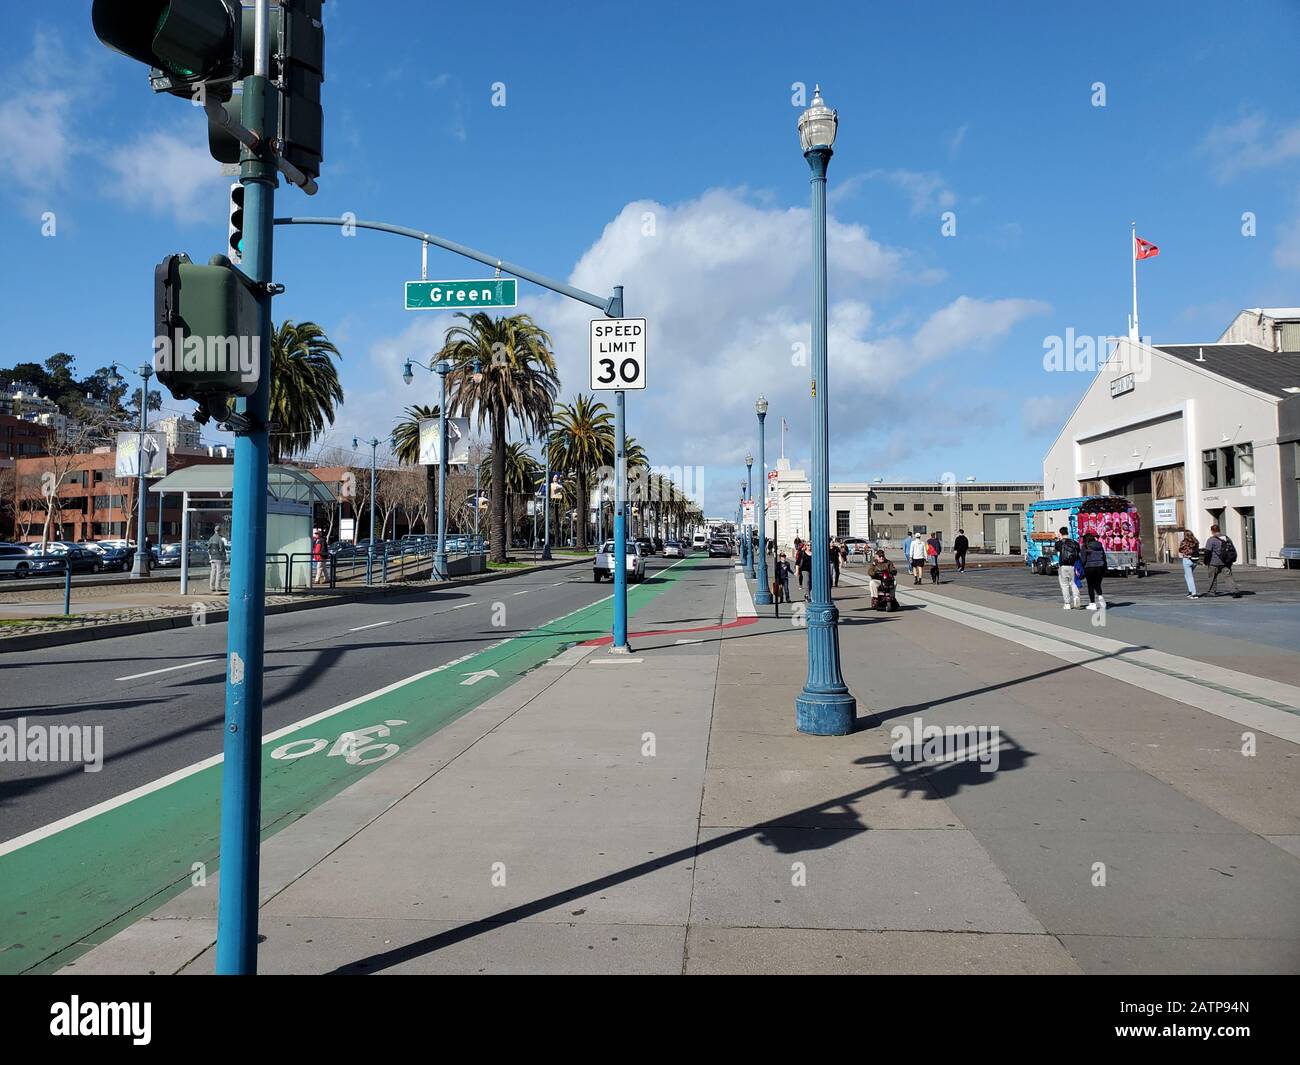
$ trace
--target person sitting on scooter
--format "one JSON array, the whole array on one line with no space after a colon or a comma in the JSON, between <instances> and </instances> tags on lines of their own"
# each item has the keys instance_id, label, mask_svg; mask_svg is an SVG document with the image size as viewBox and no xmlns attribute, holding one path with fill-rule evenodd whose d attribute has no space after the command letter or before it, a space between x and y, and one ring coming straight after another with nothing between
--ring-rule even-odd
<instances>
[{"instance_id":1,"label":"person sitting on scooter","mask_svg":"<svg viewBox=\"0 0 1300 1065\"><path fill-rule=\"evenodd\" d=\"M868 575L871 598L871 608L876 609L880 586L882 579L896 577L896 566L887 559L884 551L878 549L875 553L875 557L868 567Z\"/></svg>"}]
</instances>

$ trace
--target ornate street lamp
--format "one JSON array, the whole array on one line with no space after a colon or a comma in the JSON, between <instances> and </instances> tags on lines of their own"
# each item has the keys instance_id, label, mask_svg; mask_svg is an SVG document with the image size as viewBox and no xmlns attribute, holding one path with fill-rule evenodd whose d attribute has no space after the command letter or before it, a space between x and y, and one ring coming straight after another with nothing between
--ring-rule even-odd
<instances>
[{"instance_id":1,"label":"ornate street lamp","mask_svg":"<svg viewBox=\"0 0 1300 1065\"><path fill-rule=\"evenodd\" d=\"M811 398L813 407L811 480L812 526L810 534L812 556L811 597L805 611L808 646L808 673L804 688L796 698L796 725L799 732L817 735L845 735L854 729L857 702L848 690L841 673L838 639L838 612L831 598L829 557L829 459L826 259L826 191L827 171L838 126L837 112L827 107L817 85L812 102L797 122L801 146L812 173L813 277L812 356Z\"/></svg>"}]
</instances>

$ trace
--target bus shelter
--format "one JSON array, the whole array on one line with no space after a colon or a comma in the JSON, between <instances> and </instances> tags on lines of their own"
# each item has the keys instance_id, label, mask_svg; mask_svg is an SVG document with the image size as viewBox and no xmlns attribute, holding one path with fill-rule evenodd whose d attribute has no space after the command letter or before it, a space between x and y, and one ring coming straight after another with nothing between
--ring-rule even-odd
<instances>
[{"instance_id":1,"label":"bus shelter","mask_svg":"<svg viewBox=\"0 0 1300 1065\"><path fill-rule=\"evenodd\" d=\"M309 471L295 467L271 465L268 471L266 566L266 591L282 591L311 584L311 555L314 508L316 503L330 504L335 501L329 487ZM191 556L196 544L209 545L215 537L221 540L229 558L233 463L194 465L174 472L149 487L153 493L179 494L182 498L182 509L180 565L182 594L188 594Z\"/></svg>"}]
</instances>

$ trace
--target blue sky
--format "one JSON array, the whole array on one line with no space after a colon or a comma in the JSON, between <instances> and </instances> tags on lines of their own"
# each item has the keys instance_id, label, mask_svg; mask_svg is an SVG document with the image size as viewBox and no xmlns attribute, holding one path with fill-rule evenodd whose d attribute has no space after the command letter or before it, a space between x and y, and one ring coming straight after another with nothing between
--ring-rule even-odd
<instances>
[{"instance_id":1,"label":"blue sky","mask_svg":"<svg viewBox=\"0 0 1300 1065\"><path fill-rule=\"evenodd\" d=\"M650 319L650 389L629 399L629 426L657 465L703 467L709 512L728 513L754 432L753 397L761 390L791 426L786 449L797 465L808 452L808 371L791 360L809 330L808 170L798 151L793 85L818 81L842 120L831 172L831 366L833 479L1041 478L1041 458L1087 378L1043 370L1045 337L1123 333L1130 296L1128 221L1162 253L1139 266L1143 331L1158 343L1213 340L1240 307L1300 304L1300 74L1276 49L1300 30L1295 0L1236 3L823 3L817 23L792 3L484 5L326 0L326 158L318 197L281 186L276 214L343 214L422 227L595 291L626 284L629 313ZM5 317L0 366L70 351L84 373L113 359L140 361L149 353L152 265L173 250L201 260L224 247L226 180L206 152L205 121L183 101L150 93L141 66L106 50L92 37L88 0L10 6L0 53L0 133L12 160L0 197ZM393 237L301 228L278 231L276 318L316 319L340 345L347 402L326 444L350 447L352 434L385 436L403 404L429 398L432 378L402 387L401 359L435 350L449 318L402 310L402 281L419 276L419 245ZM521 305L554 332L566 399L585 385L588 309L521 284ZM482 277L480 266L433 251L431 277ZM57 236L40 234L45 211L56 213ZM955 212L956 236L941 235L943 211ZM1254 214L1256 235L1243 236L1243 212ZM505 107L491 103L496 82L505 83Z\"/></svg>"}]
</instances>

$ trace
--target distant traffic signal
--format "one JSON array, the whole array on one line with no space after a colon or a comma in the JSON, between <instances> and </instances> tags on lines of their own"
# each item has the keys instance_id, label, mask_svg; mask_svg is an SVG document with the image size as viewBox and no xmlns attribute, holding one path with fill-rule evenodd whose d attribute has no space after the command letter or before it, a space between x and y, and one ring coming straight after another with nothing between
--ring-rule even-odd
<instances>
[{"instance_id":1,"label":"distant traffic signal","mask_svg":"<svg viewBox=\"0 0 1300 1065\"><path fill-rule=\"evenodd\" d=\"M97 37L109 47L152 67L151 84L155 91L190 97L202 83L219 91L238 78L241 67L241 10L237 0L93 0L92 23Z\"/></svg>"},{"instance_id":2,"label":"distant traffic signal","mask_svg":"<svg viewBox=\"0 0 1300 1065\"><path fill-rule=\"evenodd\" d=\"M244 207L245 189L243 183L235 182L230 188L228 243L227 255L234 264L239 265L243 260L242 254L244 235Z\"/></svg>"}]
</instances>

